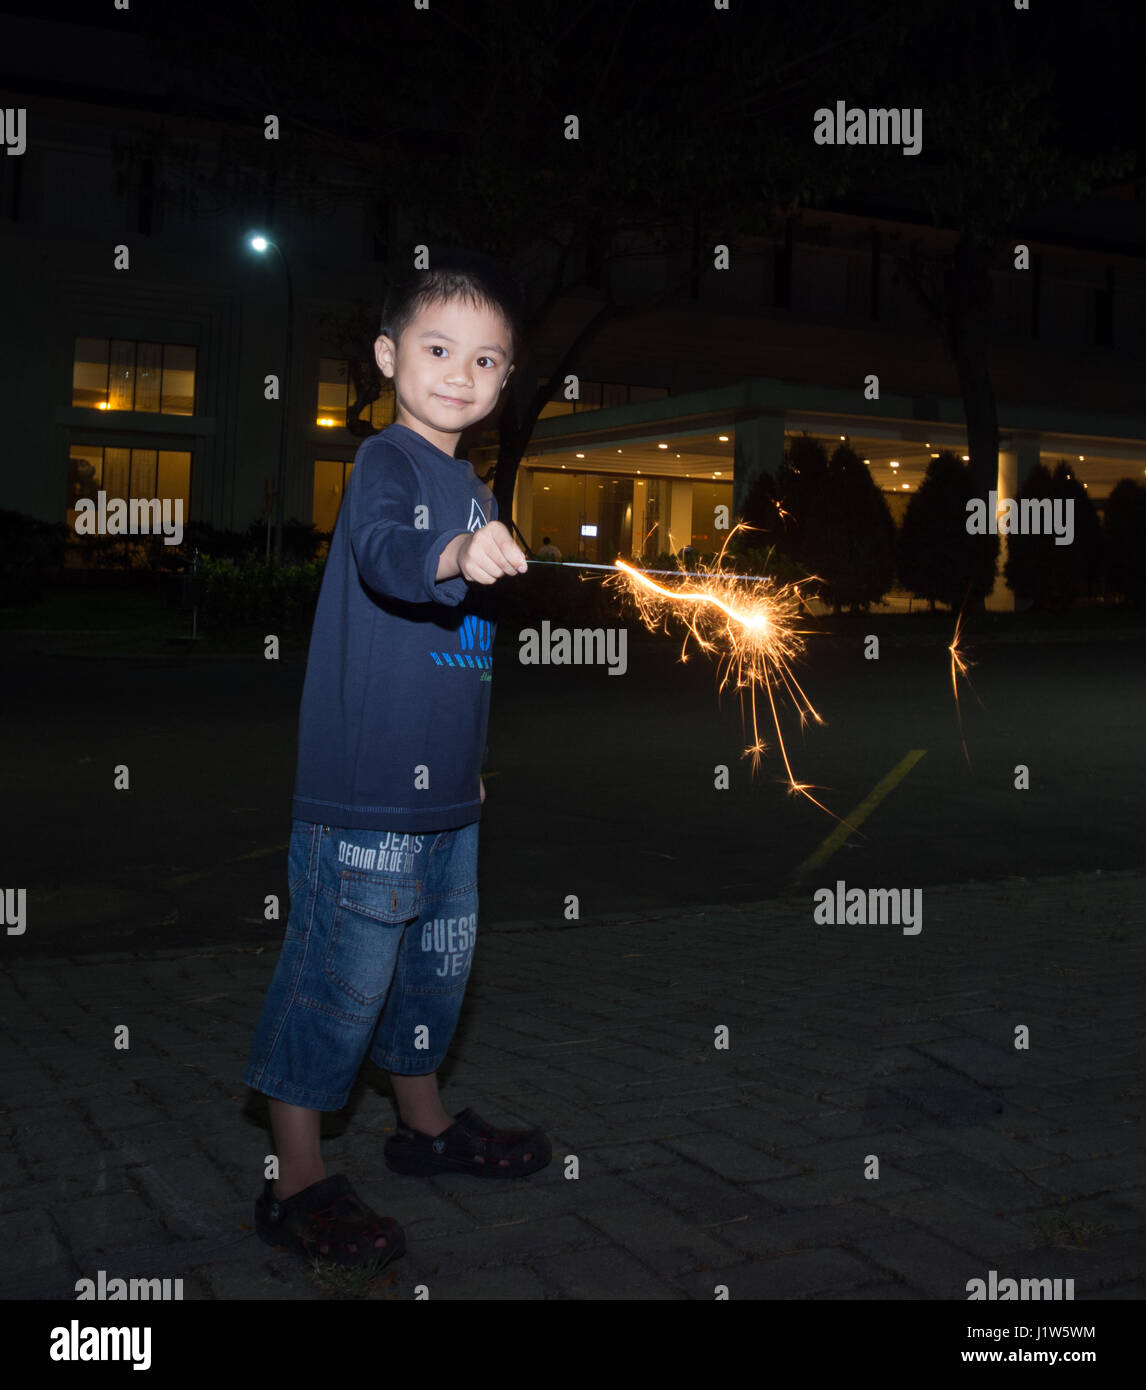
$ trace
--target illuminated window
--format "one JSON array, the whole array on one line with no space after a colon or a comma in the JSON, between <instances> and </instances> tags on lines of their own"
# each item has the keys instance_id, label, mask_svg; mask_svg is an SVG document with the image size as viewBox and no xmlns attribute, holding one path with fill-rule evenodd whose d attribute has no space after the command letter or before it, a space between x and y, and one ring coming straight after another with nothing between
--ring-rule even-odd
<instances>
[{"instance_id":1,"label":"illuminated window","mask_svg":"<svg viewBox=\"0 0 1146 1390\"><path fill-rule=\"evenodd\" d=\"M316 410L316 423L323 428L345 428L350 410L365 388L379 379L373 363L361 359L357 364L357 381L350 359L322 357L319 362ZM359 418L367 421L374 430L384 429L395 420L395 406L393 388L389 379L382 379L380 395L361 411Z\"/></svg>"},{"instance_id":2,"label":"illuminated window","mask_svg":"<svg viewBox=\"0 0 1146 1390\"><path fill-rule=\"evenodd\" d=\"M196 388L197 349L192 346L129 340L76 338L74 351L72 405L109 411L130 411L191 416L194 412Z\"/></svg>"},{"instance_id":3,"label":"illuminated window","mask_svg":"<svg viewBox=\"0 0 1146 1390\"><path fill-rule=\"evenodd\" d=\"M347 484L353 468L353 462L327 459L316 459L314 467L314 479L312 523L319 532L333 533Z\"/></svg>"},{"instance_id":4,"label":"illuminated window","mask_svg":"<svg viewBox=\"0 0 1146 1390\"><path fill-rule=\"evenodd\" d=\"M104 490L108 501L118 498L125 500L136 499L182 500L184 523L190 519L191 452L181 451L76 445L69 450L67 523L74 533L77 502L82 499L98 500L97 494Z\"/></svg>"}]
</instances>

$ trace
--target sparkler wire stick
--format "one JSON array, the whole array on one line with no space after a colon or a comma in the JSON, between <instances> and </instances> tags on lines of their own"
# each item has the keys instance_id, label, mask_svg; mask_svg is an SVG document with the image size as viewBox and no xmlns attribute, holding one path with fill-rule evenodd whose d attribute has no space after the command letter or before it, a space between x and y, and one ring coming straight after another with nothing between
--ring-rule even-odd
<instances>
[{"instance_id":1,"label":"sparkler wire stick","mask_svg":"<svg viewBox=\"0 0 1146 1390\"><path fill-rule=\"evenodd\" d=\"M566 561L556 562L527 559L527 564L553 568L562 567L601 570L616 574L618 565L608 565L595 563ZM688 572L676 570L640 570L642 574L707 580L713 578L713 574ZM744 581L771 583L770 577L738 574L730 571L717 572L718 575Z\"/></svg>"}]
</instances>

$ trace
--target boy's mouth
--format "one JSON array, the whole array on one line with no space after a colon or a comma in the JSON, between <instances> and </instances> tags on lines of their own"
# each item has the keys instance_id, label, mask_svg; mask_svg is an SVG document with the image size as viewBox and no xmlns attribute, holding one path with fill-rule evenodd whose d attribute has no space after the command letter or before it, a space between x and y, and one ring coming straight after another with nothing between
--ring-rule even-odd
<instances>
[{"instance_id":1,"label":"boy's mouth","mask_svg":"<svg viewBox=\"0 0 1146 1390\"><path fill-rule=\"evenodd\" d=\"M457 406L463 406L470 403L459 398L454 398L440 395L436 398L446 403Z\"/></svg>"}]
</instances>

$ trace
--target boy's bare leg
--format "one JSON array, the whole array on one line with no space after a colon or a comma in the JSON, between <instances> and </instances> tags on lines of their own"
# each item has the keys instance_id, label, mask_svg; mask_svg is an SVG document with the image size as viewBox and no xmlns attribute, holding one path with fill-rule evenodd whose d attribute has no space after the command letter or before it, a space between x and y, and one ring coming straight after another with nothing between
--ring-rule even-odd
<instances>
[{"instance_id":1,"label":"boy's bare leg","mask_svg":"<svg viewBox=\"0 0 1146 1390\"><path fill-rule=\"evenodd\" d=\"M420 1133L437 1136L454 1123L454 1118L444 1110L439 1097L436 1072L418 1076L413 1076L390 1073L390 1079L399 1113L402 1122Z\"/></svg>"},{"instance_id":2,"label":"boy's bare leg","mask_svg":"<svg viewBox=\"0 0 1146 1390\"><path fill-rule=\"evenodd\" d=\"M325 1169L320 1148L321 1112L268 1098L268 1104L280 1176L273 1186L274 1196L283 1201L325 1178ZM374 1241L374 1247L380 1249L387 1244L386 1238L379 1236ZM330 1246L324 1245L318 1248L325 1256ZM353 1243L345 1247L353 1254L357 1248Z\"/></svg>"},{"instance_id":3,"label":"boy's bare leg","mask_svg":"<svg viewBox=\"0 0 1146 1390\"><path fill-rule=\"evenodd\" d=\"M321 1112L268 1098L268 1105L277 1158L279 1163L279 1177L273 1186L274 1196L283 1201L324 1178L325 1170L320 1148L320 1134Z\"/></svg>"}]
</instances>

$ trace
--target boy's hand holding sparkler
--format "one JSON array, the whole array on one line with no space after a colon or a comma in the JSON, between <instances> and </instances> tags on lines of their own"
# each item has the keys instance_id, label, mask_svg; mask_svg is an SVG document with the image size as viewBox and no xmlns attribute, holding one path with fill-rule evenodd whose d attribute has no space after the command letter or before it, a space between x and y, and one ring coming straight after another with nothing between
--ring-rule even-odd
<instances>
[{"instance_id":1,"label":"boy's hand holding sparkler","mask_svg":"<svg viewBox=\"0 0 1146 1390\"><path fill-rule=\"evenodd\" d=\"M436 577L439 581L459 574L468 581L490 585L504 575L527 572L527 562L524 554L514 541L511 533L502 522L493 521L473 532L453 539L444 549L440 558Z\"/></svg>"}]
</instances>

